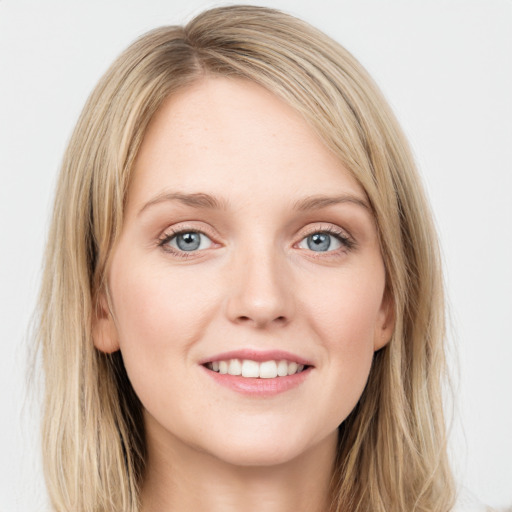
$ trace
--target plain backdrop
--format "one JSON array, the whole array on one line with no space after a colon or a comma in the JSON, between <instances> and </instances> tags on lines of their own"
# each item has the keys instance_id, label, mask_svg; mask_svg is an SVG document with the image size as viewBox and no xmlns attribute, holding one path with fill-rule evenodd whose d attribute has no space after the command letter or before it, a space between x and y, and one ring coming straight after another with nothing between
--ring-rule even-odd
<instances>
[{"instance_id":1,"label":"plain backdrop","mask_svg":"<svg viewBox=\"0 0 512 512\"><path fill-rule=\"evenodd\" d=\"M348 48L370 71L388 98L410 140L431 199L441 237L452 326L450 333L450 363L456 386L451 450L458 480L481 501L496 507L512 506L512 156L512 2L508 0L269 0L251 2L282 9L313 23ZM222 4L195 0L40 1L0 0L0 404L0 511L45 511L45 496L39 453L39 421L36 401L27 396L27 330L40 278L40 265L55 181L63 151L86 97L113 59L135 38L155 26L182 23L204 8Z\"/></svg>"}]
</instances>

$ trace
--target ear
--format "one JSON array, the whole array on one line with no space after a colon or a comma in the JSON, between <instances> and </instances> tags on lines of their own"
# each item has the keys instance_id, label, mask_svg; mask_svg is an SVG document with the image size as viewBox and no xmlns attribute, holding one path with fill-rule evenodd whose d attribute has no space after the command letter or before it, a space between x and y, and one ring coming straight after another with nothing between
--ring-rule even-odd
<instances>
[{"instance_id":1,"label":"ear","mask_svg":"<svg viewBox=\"0 0 512 512\"><path fill-rule=\"evenodd\" d=\"M97 349L105 353L112 353L120 349L119 344L118 335L114 320L109 307L107 299L104 292L101 292L98 297L94 313L92 328L92 333L94 345Z\"/></svg>"},{"instance_id":2,"label":"ear","mask_svg":"<svg viewBox=\"0 0 512 512\"><path fill-rule=\"evenodd\" d=\"M381 307L379 311L375 330L374 345L374 352L379 350L389 343L393 333L395 325L395 306L393 298L388 288L386 288L383 297Z\"/></svg>"}]
</instances>

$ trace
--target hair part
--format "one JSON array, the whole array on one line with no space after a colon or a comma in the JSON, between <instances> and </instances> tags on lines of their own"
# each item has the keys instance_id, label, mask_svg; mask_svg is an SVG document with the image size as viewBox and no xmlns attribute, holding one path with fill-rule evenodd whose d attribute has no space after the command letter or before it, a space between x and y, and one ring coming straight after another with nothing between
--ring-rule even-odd
<instances>
[{"instance_id":1,"label":"hair part","mask_svg":"<svg viewBox=\"0 0 512 512\"><path fill-rule=\"evenodd\" d=\"M297 110L366 191L377 224L387 276L387 291L394 301L395 329L391 342L375 354L367 386L357 406L340 427L337 459L332 481L332 510L417 512L448 511L454 502L454 485L447 458L441 384L445 372L443 287L437 238L427 202L408 145L388 105L366 71L345 49L306 23L275 10L247 5L215 8L199 15L184 27L177 26L158 28L138 39L110 67L89 98L80 117L63 160L47 248L39 305L38 344L46 377L43 428L43 454L45 477L54 509L59 512L139 511L139 489L144 475L145 449L142 407L129 382L120 353L104 354L93 347L92 327L101 293L108 295L106 283L110 255L122 228L124 205L130 183L132 167L150 120L166 98L208 75L251 80L273 92Z\"/></svg>"}]
</instances>

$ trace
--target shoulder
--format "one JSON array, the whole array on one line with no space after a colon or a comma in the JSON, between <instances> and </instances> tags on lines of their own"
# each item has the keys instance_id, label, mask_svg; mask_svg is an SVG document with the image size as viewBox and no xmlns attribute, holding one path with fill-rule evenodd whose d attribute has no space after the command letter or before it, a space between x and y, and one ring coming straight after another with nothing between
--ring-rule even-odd
<instances>
[{"instance_id":1,"label":"shoulder","mask_svg":"<svg viewBox=\"0 0 512 512\"><path fill-rule=\"evenodd\" d=\"M455 506L451 512L498 512L498 511L481 503L473 494L466 490L462 490L459 495Z\"/></svg>"},{"instance_id":2,"label":"shoulder","mask_svg":"<svg viewBox=\"0 0 512 512\"><path fill-rule=\"evenodd\" d=\"M480 504L466 505L462 505L458 504L450 511L453 512L497 512L495 510Z\"/></svg>"}]
</instances>

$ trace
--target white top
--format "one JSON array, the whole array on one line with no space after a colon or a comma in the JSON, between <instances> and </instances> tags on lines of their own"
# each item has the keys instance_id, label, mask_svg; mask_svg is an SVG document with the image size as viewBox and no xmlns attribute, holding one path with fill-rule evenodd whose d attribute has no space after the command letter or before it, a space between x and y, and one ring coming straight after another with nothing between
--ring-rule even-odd
<instances>
[{"instance_id":1,"label":"white top","mask_svg":"<svg viewBox=\"0 0 512 512\"><path fill-rule=\"evenodd\" d=\"M471 493L466 489L460 489L459 494L456 505L452 512L498 512L493 509L484 505Z\"/></svg>"}]
</instances>

